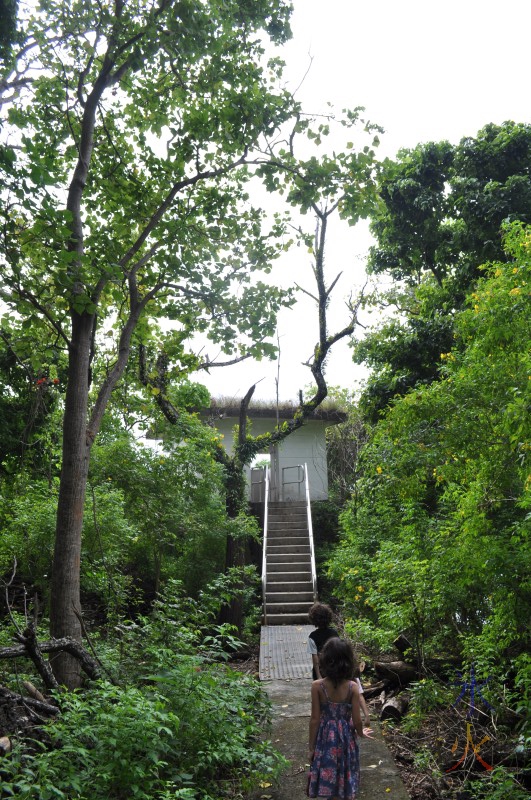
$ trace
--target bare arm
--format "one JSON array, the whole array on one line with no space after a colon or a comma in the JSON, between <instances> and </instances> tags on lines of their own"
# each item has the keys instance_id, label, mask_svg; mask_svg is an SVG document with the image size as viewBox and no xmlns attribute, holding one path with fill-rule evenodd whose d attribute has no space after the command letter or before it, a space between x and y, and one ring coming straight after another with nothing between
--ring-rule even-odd
<instances>
[{"instance_id":1,"label":"bare arm","mask_svg":"<svg viewBox=\"0 0 531 800\"><path fill-rule=\"evenodd\" d=\"M359 700L364 719L365 725L368 726L370 725L370 713L365 699L363 693L359 693Z\"/></svg>"},{"instance_id":2,"label":"bare arm","mask_svg":"<svg viewBox=\"0 0 531 800\"><path fill-rule=\"evenodd\" d=\"M352 719L353 727L361 739L364 735L361 718L360 707L360 694L357 686L354 681L352 684L352 698L351 702L352 708Z\"/></svg>"},{"instance_id":3,"label":"bare arm","mask_svg":"<svg viewBox=\"0 0 531 800\"><path fill-rule=\"evenodd\" d=\"M319 684L318 680L312 683L311 694L311 713L309 725L309 751L310 759L312 759L314 754L318 729L320 721L320 707Z\"/></svg>"},{"instance_id":4,"label":"bare arm","mask_svg":"<svg viewBox=\"0 0 531 800\"><path fill-rule=\"evenodd\" d=\"M315 670L316 677L319 679L322 677L320 672L319 665L319 655L317 654L312 654L312 661L313 667Z\"/></svg>"}]
</instances>

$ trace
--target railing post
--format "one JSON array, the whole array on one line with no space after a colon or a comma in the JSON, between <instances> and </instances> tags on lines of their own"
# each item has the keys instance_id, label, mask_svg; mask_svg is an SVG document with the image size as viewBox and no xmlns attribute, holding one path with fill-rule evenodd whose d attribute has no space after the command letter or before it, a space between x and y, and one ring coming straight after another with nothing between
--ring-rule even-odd
<instances>
[{"instance_id":1,"label":"railing post","mask_svg":"<svg viewBox=\"0 0 531 800\"><path fill-rule=\"evenodd\" d=\"M316 566L312 523L310 495L307 465L305 461L304 466L304 476L306 496L308 530L310 547L311 565L312 585L314 602L318 600Z\"/></svg>"},{"instance_id":2,"label":"railing post","mask_svg":"<svg viewBox=\"0 0 531 800\"><path fill-rule=\"evenodd\" d=\"M263 545L262 570L262 591L263 613L263 622L264 626L267 625L267 607L266 600L267 578L267 560L266 556L267 550L268 509L269 495L269 487L270 483L269 478L269 469L266 465L265 470L265 486L264 509L264 522Z\"/></svg>"}]
</instances>

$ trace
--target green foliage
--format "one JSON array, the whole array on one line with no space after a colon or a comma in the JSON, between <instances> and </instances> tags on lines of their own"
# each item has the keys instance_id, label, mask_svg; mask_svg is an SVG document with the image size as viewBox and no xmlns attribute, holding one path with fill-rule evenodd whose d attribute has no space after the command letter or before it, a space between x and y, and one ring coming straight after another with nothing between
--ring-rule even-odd
<instances>
[{"instance_id":1,"label":"green foliage","mask_svg":"<svg viewBox=\"0 0 531 800\"><path fill-rule=\"evenodd\" d=\"M191 797L228 797L236 787L250 788L267 779L272 780L284 763L261 736L263 726L270 715L269 703L257 684L245 676L226 668L205 664L201 658L175 654L175 664L162 675L152 677L150 687L116 687L101 681L84 693L71 693L61 698L62 716L48 729L52 747L41 746L33 756L28 754L22 742L3 764L3 797L20 796L42 800L49 798L77 798L81 800L108 800L125 797L154 800L188 789Z\"/></svg>"},{"instance_id":2,"label":"green foliage","mask_svg":"<svg viewBox=\"0 0 531 800\"><path fill-rule=\"evenodd\" d=\"M494 665L509 664L529 646L529 612L531 608L529 516L529 377L531 370L529 349L531 310L529 291L531 262L529 228L516 223L506 228L507 261L491 265L468 298L467 307L456 316L456 346L440 354L441 380L397 399L373 430L360 460L362 474L354 497L342 516L343 542L330 561L330 575L337 580L349 615L363 618L362 626L381 642L391 642L398 632L407 633L421 662L425 655L456 652L487 674Z\"/></svg>"},{"instance_id":3,"label":"green foliage","mask_svg":"<svg viewBox=\"0 0 531 800\"><path fill-rule=\"evenodd\" d=\"M285 763L264 736L271 718L271 702L254 679L223 665L230 652L241 645L230 626L216 626L215 621L222 603L232 599L243 577L235 572L220 576L201 592L197 601L187 597L180 584L171 580L150 614L133 621L124 620L115 628L119 641L100 641L98 651L119 682L116 686L101 680L83 690L57 696L62 715L46 728L45 744L28 746L28 742L22 739L2 764L2 797L63 798L82 800L111 800L126 797L153 800L170 797L232 798L236 792L256 789L260 782L273 780Z\"/></svg>"},{"instance_id":4,"label":"green foliage","mask_svg":"<svg viewBox=\"0 0 531 800\"><path fill-rule=\"evenodd\" d=\"M503 224L509 221L531 222L531 197L529 169L531 146L531 125L507 122L502 125L487 125L474 138L468 137L453 147L447 142L423 144L399 154L397 160L384 162L379 177L380 204L373 218L372 229L378 242L371 252L369 268L375 273L387 273L404 284L402 290L396 286L378 301L397 308L396 317L368 334L356 348L355 359L375 368L363 396L362 408L370 422L376 422L393 397L438 379L441 365L439 355L453 348L453 316L463 307L466 294L471 292L486 261L507 261L503 238Z\"/></svg>"},{"instance_id":5,"label":"green foliage","mask_svg":"<svg viewBox=\"0 0 531 800\"><path fill-rule=\"evenodd\" d=\"M518 777L513 774L509 769L503 766L498 766L480 778L467 781L466 786L467 794L474 800L526 800L529 796L528 790L519 782Z\"/></svg>"},{"instance_id":6,"label":"green foliage","mask_svg":"<svg viewBox=\"0 0 531 800\"><path fill-rule=\"evenodd\" d=\"M11 52L13 44L16 40L18 0L0 0L0 18L1 22L0 33L0 62L8 62L11 58Z\"/></svg>"},{"instance_id":7,"label":"green foliage","mask_svg":"<svg viewBox=\"0 0 531 800\"><path fill-rule=\"evenodd\" d=\"M437 679L431 678L424 678L409 685L407 690L410 697L410 702L407 715L401 723L401 728L405 733L418 730L427 716L444 708L449 708L455 700L455 689Z\"/></svg>"},{"instance_id":8,"label":"green foliage","mask_svg":"<svg viewBox=\"0 0 531 800\"><path fill-rule=\"evenodd\" d=\"M151 598L170 579L181 579L187 592L194 596L223 569L227 536L245 539L258 536L254 519L244 514L229 520L226 510L222 467L213 459L219 435L183 410L179 426L170 427L164 449L155 450L135 442L133 437L108 424L102 433L101 442L94 447L85 506L81 572L82 595L109 613L117 613L135 597ZM16 558L18 578L47 600L52 559L58 494L58 480L48 481L21 474L4 482L0 499L0 518L3 534L0 540L0 574L9 574Z\"/></svg>"},{"instance_id":9,"label":"green foliage","mask_svg":"<svg viewBox=\"0 0 531 800\"><path fill-rule=\"evenodd\" d=\"M367 435L360 410L352 397L347 395L345 399L347 406L347 420L337 425L329 426L326 430L328 478L329 482L329 494L341 507L355 491L359 473L358 461L360 452L366 440Z\"/></svg>"}]
</instances>

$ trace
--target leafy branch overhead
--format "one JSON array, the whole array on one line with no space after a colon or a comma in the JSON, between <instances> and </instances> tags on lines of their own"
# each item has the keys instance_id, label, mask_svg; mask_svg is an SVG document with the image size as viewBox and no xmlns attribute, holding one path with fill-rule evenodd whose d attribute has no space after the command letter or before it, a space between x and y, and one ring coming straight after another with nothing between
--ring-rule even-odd
<instances>
[{"instance_id":1,"label":"leafy branch overhead","mask_svg":"<svg viewBox=\"0 0 531 800\"><path fill-rule=\"evenodd\" d=\"M135 340L149 342L155 320L174 320L181 335L206 330L228 355L236 351L239 332L260 344L274 329L274 314L286 298L256 281L259 271L268 272L278 248L265 227L262 213L249 202L247 161L261 134L272 135L293 112L294 104L288 93L277 89L281 66L264 62L262 38L264 32L280 44L289 37L290 5L278 0L243 7L239 2L195 4L164 0L154 5L109 3L83 5L45 0L22 25L22 41L13 63L0 77L0 100L7 110L0 157L3 198L0 244L3 278L1 298L8 309L1 320L15 354L42 372L61 367L64 376L63 465L58 510L52 594L52 635L80 635L74 612L79 605L79 550L89 455L112 394L123 378ZM187 366L192 363L180 340L172 345ZM30 345L37 333L43 350ZM60 675L66 684L74 681L69 674Z\"/></svg>"}]
</instances>

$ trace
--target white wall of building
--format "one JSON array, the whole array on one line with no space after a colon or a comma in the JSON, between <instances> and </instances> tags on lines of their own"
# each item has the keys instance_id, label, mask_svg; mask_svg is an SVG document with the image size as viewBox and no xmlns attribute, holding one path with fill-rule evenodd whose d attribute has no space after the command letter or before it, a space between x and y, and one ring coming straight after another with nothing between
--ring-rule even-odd
<instances>
[{"instance_id":1,"label":"white wall of building","mask_svg":"<svg viewBox=\"0 0 531 800\"><path fill-rule=\"evenodd\" d=\"M325 437L326 422L319 420L310 420L279 444L279 465L285 481L293 481L297 479L297 466L307 464L311 500L323 500L328 498L328 484ZM228 453L232 452L234 441L233 430L236 423L235 418L223 418L216 421L216 427L223 436L223 443ZM273 430L276 424L276 420L272 418L254 418L251 423L249 431L253 435L259 435ZM300 486L295 483L287 483L284 487L284 500L297 500L300 494ZM248 480L250 486L250 469L246 469Z\"/></svg>"}]
</instances>

